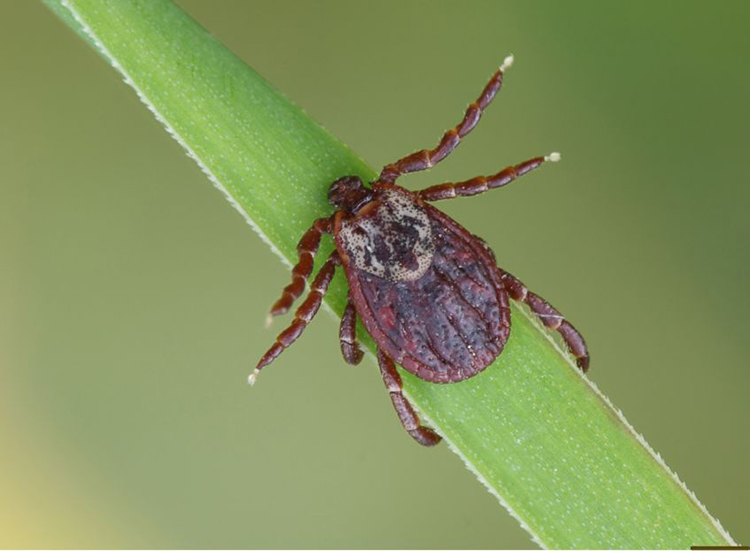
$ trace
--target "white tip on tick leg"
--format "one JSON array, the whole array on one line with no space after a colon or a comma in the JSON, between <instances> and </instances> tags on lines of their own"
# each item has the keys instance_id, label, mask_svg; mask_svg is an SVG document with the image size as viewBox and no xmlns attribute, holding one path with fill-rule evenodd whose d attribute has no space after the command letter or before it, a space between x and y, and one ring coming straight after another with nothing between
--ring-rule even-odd
<instances>
[{"instance_id":1,"label":"white tip on tick leg","mask_svg":"<svg viewBox=\"0 0 750 551\"><path fill-rule=\"evenodd\" d=\"M250 386L254 386L259 371L257 368L249 375L248 380L248 382Z\"/></svg>"},{"instance_id":2,"label":"white tip on tick leg","mask_svg":"<svg viewBox=\"0 0 750 551\"><path fill-rule=\"evenodd\" d=\"M265 322L264 321L265 328L267 328L271 327L274 318L272 314L270 313L266 315Z\"/></svg>"},{"instance_id":3,"label":"white tip on tick leg","mask_svg":"<svg viewBox=\"0 0 750 551\"><path fill-rule=\"evenodd\" d=\"M561 160L561 154L558 152L553 152L543 158L545 159L543 160L553 162L557 162Z\"/></svg>"},{"instance_id":4,"label":"white tip on tick leg","mask_svg":"<svg viewBox=\"0 0 750 551\"><path fill-rule=\"evenodd\" d=\"M511 67L514 61L514 56L511 54L505 58L499 69L501 71L499 72L504 72L509 68Z\"/></svg>"}]
</instances>

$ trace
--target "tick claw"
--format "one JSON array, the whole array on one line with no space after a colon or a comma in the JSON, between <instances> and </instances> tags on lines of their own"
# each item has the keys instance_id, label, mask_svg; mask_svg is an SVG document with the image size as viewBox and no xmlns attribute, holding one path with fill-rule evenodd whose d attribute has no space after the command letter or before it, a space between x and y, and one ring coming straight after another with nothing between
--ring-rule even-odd
<instances>
[{"instance_id":1,"label":"tick claw","mask_svg":"<svg viewBox=\"0 0 750 551\"><path fill-rule=\"evenodd\" d=\"M254 386L259 371L257 368L249 375L248 380L248 382L250 386Z\"/></svg>"},{"instance_id":2,"label":"tick claw","mask_svg":"<svg viewBox=\"0 0 750 551\"><path fill-rule=\"evenodd\" d=\"M557 162L561 160L561 154L558 152L553 152L543 158L545 159L543 160L553 162Z\"/></svg>"},{"instance_id":3,"label":"tick claw","mask_svg":"<svg viewBox=\"0 0 750 551\"><path fill-rule=\"evenodd\" d=\"M499 69L502 73L506 70L511 67L514 61L514 56L511 54L505 58Z\"/></svg>"},{"instance_id":4,"label":"tick claw","mask_svg":"<svg viewBox=\"0 0 750 551\"><path fill-rule=\"evenodd\" d=\"M265 322L264 321L265 328L270 328L273 323L274 316L270 313L266 315Z\"/></svg>"}]
</instances>

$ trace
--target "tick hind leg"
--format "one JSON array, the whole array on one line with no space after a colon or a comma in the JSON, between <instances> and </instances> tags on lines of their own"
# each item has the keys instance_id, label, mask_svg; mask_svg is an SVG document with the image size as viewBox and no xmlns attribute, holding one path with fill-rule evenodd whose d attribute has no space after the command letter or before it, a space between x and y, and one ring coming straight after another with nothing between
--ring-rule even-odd
<instances>
[{"instance_id":1,"label":"tick hind leg","mask_svg":"<svg viewBox=\"0 0 750 551\"><path fill-rule=\"evenodd\" d=\"M322 235L331 232L331 218L320 218L315 221L312 226L303 236L297 245L298 263L292 268L292 283L285 287L280 299L272 306L268 320L269 324L272 317L284 314L289 310L296 299L304 292L305 284L313 269L314 257L318 250Z\"/></svg>"},{"instance_id":2,"label":"tick hind leg","mask_svg":"<svg viewBox=\"0 0 750 551\"><path fill-rule=\"evenodd\" d=\"M385 385L389 392L394 407L403 426L416 442L424 446L433 446L439 443L442 439L437 433L430 429L421 425L420 420L410 403L402 394L402 381L391 358L379 348L377 353L378 361Z\"/></svg>"},{"instance_id":3,"label":"tick hind leg","mask_svg":"<svg viewBox=\"0 0 750 551\"><path fill-rule=\"evenodd\" d=\"M477 100L469 105L461 122L456 126L446 132L437 146L433 149L424 149L409 155L395 162L384 167L379 178L380 182L389 184L394 182L400 175L428 169L447 157L458 145L462 139L476 126L484 110L491 102L502 86L504 71L513 63L513 57L509 56L504 61L500 68L495 72Z\"/></svg>"},{"instance_id":4,"label":"tick hind leg","mask_svg":"<svg viewBox=\"0 0 750 551\"><path fill-rule=\"evenodd\" d=\"M341 319L340 330L339 334L342 353L346 362L352 365L356 365L360 363L364 354L356 340L356 321L357 317L355 308L350 298Z\"/></svg>"},{"instance_id":5,"label":"tick hind leg","mask_svg":"<svg viewBox=\"0 0 750 551\"><path fill-rule=\"evenodd\" d=\"M560 333L569 350L576 359L576 363L583 372L588 371L590 358L583 336L579 333L571 323L567 321L563 315L542 298L527 289L525 285L514 276L499 269L506 289L512 299L526 303L547 328L554 330Z\"/></svg>"},{"instance_id":6,"label":"tick hind leg","mask_svg":"<svg viewBox=\"0 0 750 551\"><path fill-rule=\"evenodd\" d=\"M341 262L338 254L335 250L325 262L316 276L311 286L311 290L307 298L297 310L293 321L287 329L280 333L272 347L265 353L248 379L251 386L255 381L259 372L268 365L296 340L319 310L323 298L334 274L336 266Z\"/></svg>"}]
</instances>

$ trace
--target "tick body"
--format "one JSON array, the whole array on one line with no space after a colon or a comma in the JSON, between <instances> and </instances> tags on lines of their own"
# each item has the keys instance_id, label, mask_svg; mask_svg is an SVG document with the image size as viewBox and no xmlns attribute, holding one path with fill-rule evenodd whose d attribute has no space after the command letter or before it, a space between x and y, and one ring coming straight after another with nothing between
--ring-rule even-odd
<instances>
[{"instance_id":1,"label":"tick body","mask_svg":"<svg viewBox=\"0 0 750 551\"><path fill-rule=\"evenodd\" d=\"M490 364L501 351L509 334L510 318L507 293L493 259L484 245L450 218L403 188L386 184L375 189L365 211L350 216L340 211L334 218L334 232L337 250L345 270L350 291L350 298L365 327L385 354L409 371L426 380L438 383L456 382L474 375Z\"/></svg>"},{"instance_id":2,"label":"tick body","mask_svg":"<svg viewBox=\"0 0 750 551\"><path fill-rule=\"evenodd\" d=\"M286 313L301 294L312 271L314 257L323 234L332 234L336 247L313 280L308 297L295 313L295 319L260 360L249 381L253 384L258 373L296 340L317 312L337 266L343 266L349 287L349 299L341 321L340 338L342 352L347 363L358 364L363 356L355 337L357 316L378 346L378 360L384 380L402 425L418 443L432 446L441 440L434 431L421 425L418 417L402 393L402 384L395 363L422 379L435 383L453 383L472 377L486 368L503 350L511 329L509 299L525 302L547 328L558 331L582 370L588 369L589 355L583 338L561 314L512 275L498 267L490 247L429 202L481 193L507 184L545 162L559 160L559 153L534 158L486 177L477 177L463 182L439 184L414 193L394 183L402 174L429 169L446 157L473 128L502 85L504 71L513 62L510 56L492 77L477 100L469 106L462 121L446 133L434 149L418 151L384 167L378 179L366 187L357 176L346 176L335 181L329 189L329 202L337 209L330 217L317 219L298 244L299 261L292 271L292 282L271 309L271 316Z\"/></svg>"}]
</instances>

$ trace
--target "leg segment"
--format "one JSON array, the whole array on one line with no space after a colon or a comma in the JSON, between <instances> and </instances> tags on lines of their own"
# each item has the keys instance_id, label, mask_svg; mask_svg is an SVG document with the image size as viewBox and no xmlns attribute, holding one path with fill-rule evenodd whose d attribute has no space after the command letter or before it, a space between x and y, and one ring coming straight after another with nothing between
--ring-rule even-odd
<instances>
[{"instance_id":1,"label":"leg segment","mask_svg":"<svg viewBox=\"0 0 750 551\"><path fill-rule=\"evenodd\" d=\"M352 302L349 300L345 309L341 320L339 338L340 336L340 343L343 356L346 362L352 365L356 365L360 363L363 357L363 353L356 340L356 311Z\"/></svg>"},{"instance_id":2,"label":"leg segment","mask_svg":"<svg viewBox=\"0 0 750 551\"><path fill-rule=\"evenodd\" d=\"M547 328L558 331L561 335L569 350L576 359L576 363L583 372L588 371L590 358L583 336L567 321L563 315L542 298L528 290L522 282L512 275L499 269L506 289L512 299L526 303Z\"/></svg>"},{"instance_id":3,"label":"leg segment","mask_svg":"<svg viewBox=\"0 0 750 551\"><path fill-rule=\"evenodd\" d=\"M321 268L313 281L309 295L295 313L295 318L288 328L279 334L273 346L263 356L247 381L252 385L261 369L268 365L296 340L319 310L323 297L327 290L335 271L335 267L341 262L338 254L334 251Z\"/></svg>"},{"instance_id":4,"label":"leg segment","mask_svg":"<svg viewBox=\"0 0 750 551\"><path fill-rule=\"evenodd\" d=\"M513 63L513 57L509 56L504 61L500 68L495 72L477 100L469 105L461 122L455 127L447 131L437 146L432 150L424 149L414 153L384 167L380 176L380 182L389 184L394 182L400 175L423 170L430 168L448 156L458 145L462 138L468 134L477 124L483 111L490 103L502 86L504 71Z\"/></svg>"},{"instance_id":5,"label":"leg segment","mask_svg":"<svg viewBox=\"0 0 750 551\"><path fill-rule=\"evenodd\" d=\"M391 358L386 355L387 354L379 349L377 355L380 368L386 387L390 394L393 405L403 426L416 442L424 446L433 446L440 442L442 438L432 430L426 427L421 426L419 418L406 398L402 395L402 381Z\"/></svg>"},{"instance_id":6,"label":"leg segment","mask_svg":"<svg viewBox=\"0 0 750 551\"><path fill-rule=\"evenodd\" d=\"M330 218L320 218L315 221L310 229L304 234L297 247L299 260L292 270L292 283L285 287L280 298L271 308L270 316L276 316L284 314L290 309L294 301L304 292L305 284L311 273L313 268L314 257L319 247L321 238L324 233L330 233L332 223Z\"/></svg>"},{"instance_id":7,"label":"leg segment","mask_svg":"<svg viewBox=\"0 0 750 551\"><path fill-rule=\"evenodd\" d=\"M487 177L481 176L457 183L446 183L433 186L417 192L422 199L428 201L434 201L453 198L460 196L470 196L479 194L489 190L504 186L519 177L539 167L546 161L557 162L560 158L559 153L553 153L543 157L536 157L514 166L510 166L495 174Z\"/></svg>"}]
</instances>

